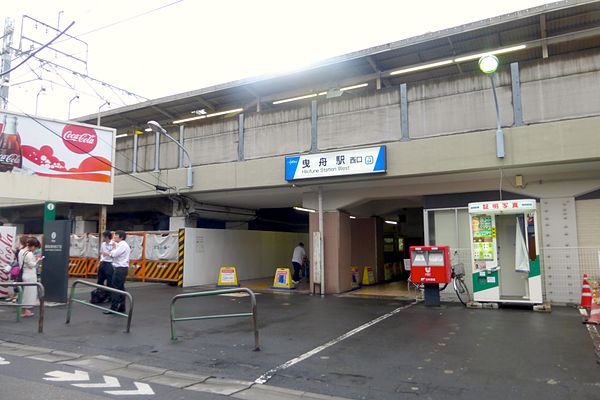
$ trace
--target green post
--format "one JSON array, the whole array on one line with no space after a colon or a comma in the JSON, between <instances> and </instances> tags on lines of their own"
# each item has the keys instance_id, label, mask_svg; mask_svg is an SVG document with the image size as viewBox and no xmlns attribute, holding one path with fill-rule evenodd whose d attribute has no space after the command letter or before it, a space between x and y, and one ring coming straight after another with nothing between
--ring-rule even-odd
<instances>
[{"instance_id":1,"label":"green post","mask_svg":"<svg viewBox=\"0 0 600 400\"><path fill-rule=\"evenodd\" d=\"M55 220L56 218L56 204L53 202L45 202L44 205L44 222L46 221Z\"/></svg>"}]
</instances>

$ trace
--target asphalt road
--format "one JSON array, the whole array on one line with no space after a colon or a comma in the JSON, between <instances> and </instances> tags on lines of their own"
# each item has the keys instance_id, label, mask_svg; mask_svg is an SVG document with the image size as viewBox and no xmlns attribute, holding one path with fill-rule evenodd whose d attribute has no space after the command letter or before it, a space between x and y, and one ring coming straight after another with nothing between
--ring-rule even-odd
<instances>
[{"instance_id":1,"label":"asphalt road","mask_svg":"<svg viewBox=\"0 0 600 400\"><path fill-rule=\"evenodd\" d=\"M186 391L162 385L152 384L141 388L149 394L130 394L141 391L135 385L133 380L121 377L111 377L117 381L107 381L114 386L104 388L92 387L78 387L73 385L87 385L106 384L105 374L98 372L84 371L64 365L52 364L23 357L6 355L2 355L0 362L0 398L15 400L37 400L41 399L56 400L90 400L128 398L134 398L138 400L154 400L158 399L181 400L199 399L204 400L224 400L222 396L205 393ZM87 374L89 381L50 381L45 379L56 379L57 371L65 373L60 379L67 379L77 371ZM122 394L110 394L105 391L122 391Z\"/></svg>"},{"instance_id":2,"label":"asphalt road","mask_svg":"<svg viewBox=\"0 0 600 400\"><path fill-rule=\"evenodd\" d=\"M19 324L14 323L13 314L6 311L0 313L0 327L4 340L84 354L113 356L140 364L217 377L250 381L269 375L268 385L354 399L502 399L572 399L600 398L600 369L596 363L591 339L576 309L555 306L550 314L514 309L485 310L468 310L456 304L445 304L439 309L396 299L370 299L263 293L257 296L261 351L254 352L250 318L242 318L177 323L178 341L170 341L168 315L170 298L182 290L162 285L149 285L130 289L136 300L131 334L123 333L126 320L78 305L74 306L71 324L65 325L65 307L47 308L45 334L36 334L36 321L29 319ZM249 311L249 299L240 297L211 297L184 301L177 306L178 316L217 314Z\"/></svg>"}]
</instances>

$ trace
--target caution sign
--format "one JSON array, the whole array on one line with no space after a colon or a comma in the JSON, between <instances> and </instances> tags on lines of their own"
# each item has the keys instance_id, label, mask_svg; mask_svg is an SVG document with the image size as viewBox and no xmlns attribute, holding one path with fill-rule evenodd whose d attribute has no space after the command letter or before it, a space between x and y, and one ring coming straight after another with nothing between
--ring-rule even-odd
<instances>
[{"instance_id":1,"label":"caution sign","mask_svg":"<svg viewBox=\"0 0 600 400\"><path fill-rule=\"evenodd\" d=\"M362 285L364 286L368 286L373 285L376 283L375 281L373 268L368 266L363 268L363 274Z\"/></svg>"},{"instance_id":2,"label":"caution sign","mask_svg":"<svg viewBox=\"0 0 600 400\"><path fill-rule=\"evenodd\" d=\"M291 290L296 289L292 282L290 268L277 268L274 279L272 288L279 290Z\"/></svg>"},{"instance_id":3,"label":"caution sign","mask_svg":"<svg viewBox=\"0 0 600 400\"><path fill-rule=\"evenodd\" d=\"M240 285L238 281L236 269L234 266L224 266L220 268L218 282L216 286L219 287L239 287Z\"/></svg>"},{"instance_id":4,"label":"caution sign","mask_svg":"<svg viewBox=\"0 0 600 400\"><path fill-rule=\"evenodd\" d=\"M351 290L355 290L360 288L359 277L359 271L358 267L354 266L351 267L352 281L351 286Z\"/></svg>"}]
</instances>

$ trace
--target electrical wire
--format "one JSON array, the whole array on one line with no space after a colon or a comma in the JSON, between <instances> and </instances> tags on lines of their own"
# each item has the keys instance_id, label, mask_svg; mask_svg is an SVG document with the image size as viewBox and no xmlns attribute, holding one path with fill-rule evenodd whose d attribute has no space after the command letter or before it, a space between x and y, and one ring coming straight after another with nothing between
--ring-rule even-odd
<instances>
[{"instance_id":1,"label":"electrical wire","mask_svg":"<svg viewBox=\"0 0 600 400\"><path fill-rule=\"evenodd\" d=\"M83 36L91 34L122 23L131 21L132 20L149 14L171 6L181 2L184 0L179 0L172 2L156 8L124 19L102 26L83 33L78 35L74 36L74 38L79 38ZM61 42L65 41L70 40L70 38L62 41Z\"/></svg>"},{"instance_id":2,"label":"electrical wire","mask_svg":"<svg viewBox=\"0 0 600 400\"><path fill-rule=\"evenodd\" d=\"M0 77L1 77L8 74L16 69L25 63L30 59L32 58L39 52L50 45L51 44L64 34L75 24L75 20L56 36L48 42L30 54L25 59L15 66L6 71L0 73Z\"/></svg>"}]
</instances>

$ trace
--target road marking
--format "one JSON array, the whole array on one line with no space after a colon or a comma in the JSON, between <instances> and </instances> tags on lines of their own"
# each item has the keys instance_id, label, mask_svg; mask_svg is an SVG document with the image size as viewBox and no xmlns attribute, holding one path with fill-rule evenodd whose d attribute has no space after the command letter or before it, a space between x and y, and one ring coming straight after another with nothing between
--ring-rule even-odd
<instances>
[{"instance_id":1,"label":"road marking","mask_svg":"<svg viewBox=\"0 0 600 400\"><path fill-rule=\"evenodd\" d=\"M2 357L0 357L0 365L9 365L10 363L11 362L7 360Z\"/></svg>"},{"instance_id":2,"label":"road marking","mask_svg":"<svg viewBox=\"0 0 600 400\"><path fill-rule=\"evenodd\" d=\"M66 381L64 382L73 381L89 381L89 375L87 372L79 370L75 370L75 372L71 373L63 371L52 371L45 374L51 377L49 378L43 378L44 380L53 381Z\"/></svg>"},{"instance_id":3,"label":"road marking","mask_svg":"<svg viewBox=\"0 0 600 400\"><path fill-rule=\"evenodd\" d=\"M332 346L388 318L418 303L418 300L409 304L405 305L360 326L320 346L270 370L266 372L254 381L256 384L263 384L270 380L277 372L288 368Z\"/></svg>"},{"instance_id":4,"label":"road marking","mask_svg":"<svg viewBox=\"0 0 600 400\"><path fill-rule=\"evenodd\" d=\"M91 383L73 384L73 386L84 388L117 388L121 387L121 385L118 379L114 377L108 376L103 376L104 380L104 383Z\"/></svg>"},{"instance_id":5,"label":"road marking","mask_svg":"<svg viewBox=\"0 0 600 400\"><path fill-rule=\"evenodd\" d=\"M108 391L104 391L105 393L113 395L152 395L156 394L148 384L137 382L133 382L137 389L135 390L124 390Z\"/></svg>"}]
</instances>

